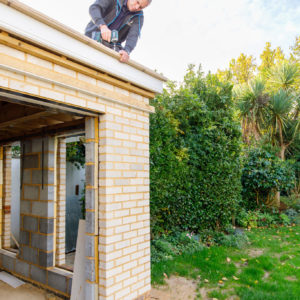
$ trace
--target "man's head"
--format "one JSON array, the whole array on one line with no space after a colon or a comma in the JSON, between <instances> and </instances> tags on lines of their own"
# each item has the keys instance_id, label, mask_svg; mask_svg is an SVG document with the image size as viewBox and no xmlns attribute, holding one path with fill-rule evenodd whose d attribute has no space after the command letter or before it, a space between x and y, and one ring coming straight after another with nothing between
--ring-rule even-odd
<instances>
[{"instance_id":1,"label":"man's head","mask_svg":"<svg viewBox=\"0 0 300 300\"><path fill-rule=\"evenodd\" d=\"M132 12L136 12L141 10L148 6L152 1L153 0L128 0L127 4L128 10Z\"/></svg>"}]
</instances>

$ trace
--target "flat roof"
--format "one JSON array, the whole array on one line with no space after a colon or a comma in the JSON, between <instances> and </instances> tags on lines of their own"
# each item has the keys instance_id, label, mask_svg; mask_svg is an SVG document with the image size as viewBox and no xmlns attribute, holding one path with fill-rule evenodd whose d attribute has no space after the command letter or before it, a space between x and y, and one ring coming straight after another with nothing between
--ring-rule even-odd
<instances>
[{"instance_id":1,"label":"flat roof","mask_svg":"<svg viewBox=\"0 0 300 300\"><path fill-rule=\"evenodd\" d=\"M43 14L16 0L0 0L0 29L8 32L28 41L78 62L111 75L142 88L157 93L161 93L163 89L163 82L167 81L167 78L152 70L132 60L127 63L119 63L119 54L112 50L65 25Z\"/></svg>"}]
</instances>

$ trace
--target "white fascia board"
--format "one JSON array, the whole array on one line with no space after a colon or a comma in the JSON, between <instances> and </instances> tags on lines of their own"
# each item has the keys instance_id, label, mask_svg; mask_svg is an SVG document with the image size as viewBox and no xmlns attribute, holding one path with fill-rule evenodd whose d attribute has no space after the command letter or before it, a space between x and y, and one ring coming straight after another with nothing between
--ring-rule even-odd
<instances>
[{"instance_id":1,"label":"white fascia board","mask_svg":"<svg viewBox=\"0 0 300 300\"><path fill-rule=\"evenodd\" d=\"M14 34L19 37L29 41L34 42L50 50L60 53L60 54L95 68L138 86L157 93L161 93L163 89L163 81L162 81L127 64L121 63L117 59L90 46L54 28L28 16L0 2L0 29Z\"/></svg>"}]
</instances>

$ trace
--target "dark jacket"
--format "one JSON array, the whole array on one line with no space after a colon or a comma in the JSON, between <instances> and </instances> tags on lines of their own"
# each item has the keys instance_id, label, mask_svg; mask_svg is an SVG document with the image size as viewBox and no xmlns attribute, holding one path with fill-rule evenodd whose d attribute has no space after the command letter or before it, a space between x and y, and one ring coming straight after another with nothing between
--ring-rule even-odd
<instances>
[{"instance_id":1,"label":"dark jacket","mask_svg":"<svg viewBox=\"0 0 300 300\"><path fill-rule=\"evenodd\" d=\"M85 35L92 38L92 32L100 32L99 26L104 24L108 26L113 22L120 12L122 7L124 3L124 0L97 0L89 7L89 12L92 19L88 24L85 30ZM143 25L144 18L143 11L140 11L128 16L127 16L122 24L119 29L119 43L126 41L124 49L129 55L135 47Z\"/></svg>"}]
</instances>

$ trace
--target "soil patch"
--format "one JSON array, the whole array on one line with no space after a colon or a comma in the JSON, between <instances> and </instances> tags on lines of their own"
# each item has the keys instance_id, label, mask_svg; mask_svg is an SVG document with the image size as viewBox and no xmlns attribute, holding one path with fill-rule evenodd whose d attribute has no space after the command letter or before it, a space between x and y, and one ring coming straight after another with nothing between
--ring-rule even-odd
<instances>
[{"instance_id":1,"label":"soil patch","mask_svg":"<svg viewBox=\"0 0 300 300\"><path fill-rule=\"evenodd\" d=\"M40 289L32 285L27 283L17 288L14 288L7 284L1 281L0 282L0 299L11 300L61 300L64 298L61 298L42 289Z\"/></svg>"},{"instance_id":2,"label":"soil patch","mask_svg":"<svg viewBox=\"0 0 300 300\"><path fill-rule=\"evenodd\" d=\"M264 252L264 250L262 249L251 249L247 252L250 257L252 257L252 258L261 256Z\"/></svg>"},{"instance_id":3,"label":"soil patch","mask_svg":"<svg viewBox=\"0 0 300 300\"><path fill-rule=\"evenodd\" d=\"M159 287L152 288L151 292L151 296L150 299L153 300L194 300L196 297L196 292L197 284L195 281L186 279L186 278L173 276L165 280L167 285L166 285ZM201 291L200 292L202 295Z\"/></svg>"},{"instance_id":4,"label":"soil patch","mask_svg":"<svg viewBox=\"0 0 300 300\"><path fill-rule=\"evenodd\" d=\"M284 278L287 280L290 281L297 281L297 280L296 276L288 276Z\"/></svg>"}]
</instances>

